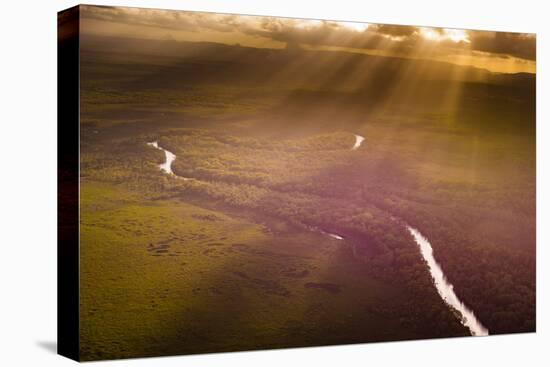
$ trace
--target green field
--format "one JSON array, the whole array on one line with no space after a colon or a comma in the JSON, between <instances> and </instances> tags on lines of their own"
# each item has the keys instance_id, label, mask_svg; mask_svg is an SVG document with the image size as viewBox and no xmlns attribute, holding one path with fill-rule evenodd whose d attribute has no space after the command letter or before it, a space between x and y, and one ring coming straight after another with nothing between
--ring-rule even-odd
<instances>
[{"instance_id":1,"label":"green field","mask_svg":"<svg viewBox=\"0 0 550 367\"><path fill-rule=\"evenodd\" d=\"M401 305L406 302L402 287L388 285L373 278L343 242L317 233L297 230L283 222L270 220L268 225L198 207L181 201L147 200L133 192L96 183L87 183L81 186L81 340L84 359L115 358L180 353L189 353L405 339L418 336L407 320L415 315L401 306L387 311L385 304Z\"/></svg>"}]
</instances>

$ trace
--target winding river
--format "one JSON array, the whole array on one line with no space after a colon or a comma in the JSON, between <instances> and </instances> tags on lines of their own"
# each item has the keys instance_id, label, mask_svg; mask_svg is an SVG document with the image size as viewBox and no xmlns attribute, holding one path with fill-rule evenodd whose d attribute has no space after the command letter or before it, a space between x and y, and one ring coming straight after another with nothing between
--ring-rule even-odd
<instances>
[{"instance_id":1,"label":"winding river","mask_svg":"<svg viewBox=\"0 0 550 367\"><path fill-rule=\"evenodd\" d=\"M477 336L484 336L489 334L487 329L483 326L470 309L458 298L453 289L453 285L449 283L441 267L436 261L433 255L433 250L431 245L429 242L418 230L408 225L406 227L420 248L423 257L427 263L431 274L434 280L435 286L441 298L451 307L460 313L462 319L461 321L463 325L467 327L472 335Z\"/></svg>"},{"instance_id":2,"label":"winding river","mask_svg":"<svg viewBox=\"0 0 550 367\"><path fill-rule=\"evenodd\" d=\"M350 149L354 150L357 150L361 145L365 139L364 137L356 134L354 135L356 139L354 146Z\"/></svg>"},{"instance_id":3,"label":"winding river","mask_svg":"<svg viewBox=\"0 0 550 367\"><path fill-rule=\"evenodd\" d=\"M159 146L158 141L153 141L155 142L150 142L146 144L159 150L164 151L166 159L165 162L159 165L160 170L164 172L177 178L185 180L189 180L190 178L185 177L176 175L173 171L172 168L172 164L175 160L177 156L173 153Z\"/></svg>"},{"instance_id":4,"label":"winding river","mask_svg":"<svg viewBox=\"0 0 550 367\"><path fill-rule=\"evenodd\" d=\"M448 281L442 269L433 256L433 249L427 238L422 235L418 230L406 224L404 224L411 235L419 247L423 258L427 263L431 275L438 293L445 303L460 314L461 322L470 332L472 336L482 336L489 335L488 329L484 327L474 314L455 294L453 285ZM190 178L179 176L174 173L171 166L176 158L175 154L159 146L158 141L147 143L147 144L165 152L166 161L158 166L162 171L174 177L186 180L190 180ZM345 240L344 237L338 234L327 232L322 229L313 227L309 229L315 231L339 241ZM355 134L356 140L354 146L350 149L355 150L359 148L365 139L364 137ZM353 255L356 256L356 247L352 244Z\"/></svg>"},{"instance_id":5,"label":"winding river","mask_svg":"<svg viewBox=\"0 0 550 367\"><path fill-rule=\"evenodd\" d=\"M445 303L460 314L460 320L463 325L468 328L472 336L484 336L489 335L488 329L484 327L474 314L455 294L453 285L449 283L441 267L436 261L433 255L433 250L428 240L416 229L408 225L404 225L412 236L419 247L423 258L427 263L431 275L438 293ZM326 232L321 229L312 229L337 240L345 240L342 236L337 234ZM356 246L352 245L353 254L356 256Z\"/></svg>"},{"instance_id":6,"label":"winding river","mask_svg":"<svg viewBox=\"0 0 550 367\"><path fill-rule=\"evenodd\" d=\"M454 291L454 287L447 279L442 269L433 256L433 249L427 238L426 238L416 229L406 224L405 225L419 247L423 258L426 262L438 293L445 303L460 314L460 319L462 324L469 329L472 336L484 336L489 335L488 329L484 327L471 310L459 299ZM336 240L345 240L342 236L337 234L324 231L321 228L316 230ZM355 150L359 148L365 139L365 138L359 135L355 134L356 140L354 146L350 149ZM356 253L356 247L352 245L354 256Z\"/></svg>"}]
</instances>

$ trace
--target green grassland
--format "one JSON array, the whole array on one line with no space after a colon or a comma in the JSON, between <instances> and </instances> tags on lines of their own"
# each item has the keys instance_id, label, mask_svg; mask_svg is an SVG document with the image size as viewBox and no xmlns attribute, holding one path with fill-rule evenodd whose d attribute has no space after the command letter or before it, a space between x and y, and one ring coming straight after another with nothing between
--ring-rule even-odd
<instances>
[{"instance_id":1,"label":"green grassland","mask_svg":"<svg viewBox=\"0 0 550 367\"><path fill-rule=\"evenodd\" d=\"M317 233L296 230L283 222L269 222L269 227L179 201L146 200L140 195L122 188L96 183L87 183L81 186L81 334L82 355L84 359L131 357L163 354L204 352L402 339L413 338L416 334L406 322L411 313L398 307L392 313L385 310L385 304L402 304L406 301L400 287L387 285L372 278L344 243Z\"/></svg>"}]
</instances>

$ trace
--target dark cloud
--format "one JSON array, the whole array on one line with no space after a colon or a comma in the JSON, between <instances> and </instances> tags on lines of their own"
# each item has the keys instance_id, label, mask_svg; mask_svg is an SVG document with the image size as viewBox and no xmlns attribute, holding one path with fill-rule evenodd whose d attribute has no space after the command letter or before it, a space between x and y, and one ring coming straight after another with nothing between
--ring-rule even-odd
<instances>
[{"instance_id":1,"label":"dark cloud","mask_svg":"<svg viewBox=\"0 0 550 367\"><path fill-rule=\"evenodd\" d=\"M327 46L364 49L390 49L394 52L405 54L415 50L415 47L429 41L422 37L420 28L412 26L388 25L370 25L365 29L350 27L341 22L292 19L284 18L235 15L133 8L86 6L80 15L85 18L179 31L200 32L208 31L223 32L239 32L246 35L266 38L292 45ZM439 40L436 52L449 52L453 50L474 51L481 51L492 54L506 55L535 61L536 48L534 35L515 33L475 31L468 31L469 42L456 42L446 39ZM441 28L431 28L435 32L443 35L446 31Z\"/></svg>"},{"instance_id":2,"label":"dark cloud","mask_svg":"<svg viewBox=\"0 0 550 367\"><path fill-rule=\"evenodd\" d=\"M372 25L366 30L362 32L356 31L344 26L340 23L328 21L307 21L294 19L270 17L258 17L208 13L173 11L150 9L112 7L96 6L86 6L81 16L85 18L119 23L193 32L204 30L223 32L238 31L248 35L263 37L286 43L298 43L316 46L332 46L366 48L375 47L388 39L383 36L391 36L400 37L413 35L416 31L416 27L388 25Z\"/></svg>"},{"instance_id":3,"label":"dark cloud","mask_svg":"<svg viewBox=\"0 0 550 367\"><path fill-rule=\"evenodd\" d=\"M536 38L534 34L499 32L469 31L468 33L472 50L512 56L529 60L536 60Z\"/></svg>"},{"instance_id":4,"label":"dark cloud","mask_svg":"<svg viewBox=\"0 0 550 367\"><path fill-rule=\"evenodd\" d=\"M364 30L356 30L338 22L328 21L307 21L305 24L300 20L262 17L259 27L247 25L241 25L238 30L249 35L259 36L290 44L300 44L312 46L328 46L363 49L374 49L391 44L393 50L410 48L412 41L417 41L417 27L409 27L391 26L387 28L376 26L370 26ZM400 38L391 40L390 36Z\"/></svg>"},{"instance_id":5,"label":"dark cloud","mask_svg":"<svg viewBox=\"0 0 550 367\"><path fill-rule=\"evenodd\" d=\"M396 37L405 37L410 36L418 32L418 27L409 26L391 25L376 25L375 28L378 33Z\"/></svg>"}]
</instances>

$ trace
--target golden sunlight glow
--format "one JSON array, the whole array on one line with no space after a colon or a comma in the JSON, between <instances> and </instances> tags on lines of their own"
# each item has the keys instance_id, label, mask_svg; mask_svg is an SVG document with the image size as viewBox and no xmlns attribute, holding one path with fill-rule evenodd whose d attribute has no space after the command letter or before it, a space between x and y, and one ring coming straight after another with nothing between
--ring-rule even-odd
<instances>
[{"instance_id":1,"label":"golden sunlight glow","mask_svg":"<svg viewBox=\"0 0 550 367\"><path fill-rule=\"evenodd\" d=\"M466 31L458 29L452 29L430 28L424 28L420 28L420 33L425 39L433 41L438 41L449 40L457 43L462 41L468 43L470 42L467 35Z\"/></svg>"},{"instance_id":2,"label":"golden sunlight glow","mask_svg":"<svg viewBox=\"0 0 550 367\"><path fill-rule=\"evenodd\" d=\"M432 41L440 41L444 39L443 33L438 30L434 28L421 28L420 30L420 34L426 39Z\"/></svg>"},{"instance_id":3,"label":"golden sunlight glow","mask_svg":"<svg viewBox=\"0 0 550 367\"><path fill-rule=\"evenodd\" d=\"M354 22L337 22L337 24L344 27L354 31L361 32L366 31L364 30L368 29L369 25L368 23Z\"/></svg>"},{"instance_id":4,"label":"golden sunlight glow","mask_svg":"<svg viewBox=\"0 0 550 367\"><path fill-rule=\"evenodd\" d=\"M465 30L455 29L444 29L444 31L447 37L448 38L453 41L458 43L459 42L464 41L462 42L470 43L470 41L467 34Z\"/></svg>"},{"instance_id":5,"label":"golden sunlight glow","mask_svg":"<svg viewBox=\"0 0 550 367\"><path fill-rule=\"evenodd\" d=\"M116 10L94 7L93 12L89 10L80 22L82 27L95 36L145 39L150 40L170 40L178 42L208 42L247 47L273 49L284 49L295 44L306 50L312 50L355 53L379 56L442 61L458 65L470 66L500 73L535 73L536 65L534 58L534 34L519 34L512 37L506 43L509 53L503 52L500 57L494 57L494 53L483 50L491 44L472 47L470 37L475 37L478 32L483 36L483 31L468 31L448 28L407 26L369 24L364 22L319 20L228 15L223 14L179 13L181 19L175 19L172 12L156 10L147 11L137 8L117 8ZM132 18L136 21L119 21L109 18L115 14ZM524 58L518 50L527 50L528 58ZM484 38L490 43L490 33ZM531 48L523 47L523 44L532 44ZM517 45L512 44L513 39L517 39Z\"/></svg>"},{"instance_id":6,"label":"golden sunlight glow","mask_svg":"<svg viewBox=\"0 0 550 367\"><path fill-rule=\"evenodd\" d=\"M313 28L320 27L323 23L323 21L319 20L300 19L293 22L296 22L292 24L297 28Z\"/></svg>"}]
</instances>

